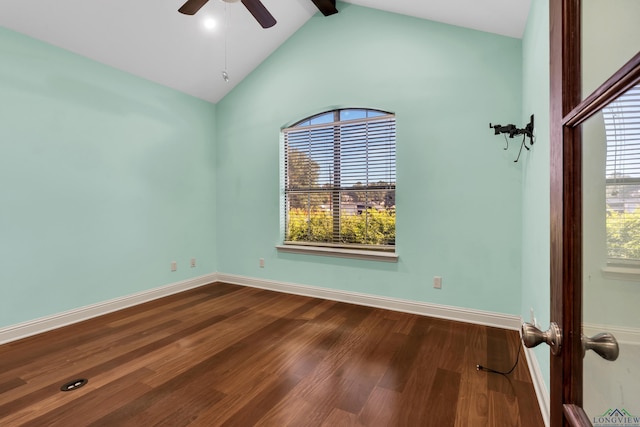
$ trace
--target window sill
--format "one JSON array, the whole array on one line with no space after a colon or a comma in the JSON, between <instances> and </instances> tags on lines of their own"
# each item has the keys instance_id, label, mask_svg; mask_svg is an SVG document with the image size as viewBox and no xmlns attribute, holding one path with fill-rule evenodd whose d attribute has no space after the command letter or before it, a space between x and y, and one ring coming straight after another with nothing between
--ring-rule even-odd
<instances>
[{"instance_id":1,"label":"window sill","mask_svg":"<svg viewBox=\"0 0 640 427\"><path fill-rule=\"evenodd\" d=\"M603 277L610 279L620 280L635 281L640 281L640 265L630 265L626 266L620 265L608 265L604 267L603 266L602 271Z\"/></svg>"},{"instance_id":2,"label":"window sill","mask_svg":"<svg viewBox=\"0 0 640 427\"><path fill-rule=\"evenodd\" d=\"M313 246L291 245L279 245L275 247L280 252L313 255L338 257L364 260L388 262L398 262L398 256L396 253L388 252L365 250L360 250L341 248L334 248Z\"/></svg>"}]
</instances>

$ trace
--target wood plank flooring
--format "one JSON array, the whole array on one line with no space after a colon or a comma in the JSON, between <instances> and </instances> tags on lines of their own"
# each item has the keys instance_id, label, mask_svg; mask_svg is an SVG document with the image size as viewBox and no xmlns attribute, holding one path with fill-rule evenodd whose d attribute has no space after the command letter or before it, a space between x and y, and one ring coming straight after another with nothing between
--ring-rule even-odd
<instances>
[{"instance_id":1,"label":"wood plank flooring","mask_svg":"<svg viewBox=\"0 0 640 427\"><path fill-rule=\"evenodd\" d=\"M0 346L0 426L341 426L544 426L523 353L515 371L507 377L475 370L477 364L508 371L520 350L517 332L220 283L216 283L56 330ZM78 378L88 378L87 385L69 392L59 391L62 384Z\"/></svg>"}]
</instances>

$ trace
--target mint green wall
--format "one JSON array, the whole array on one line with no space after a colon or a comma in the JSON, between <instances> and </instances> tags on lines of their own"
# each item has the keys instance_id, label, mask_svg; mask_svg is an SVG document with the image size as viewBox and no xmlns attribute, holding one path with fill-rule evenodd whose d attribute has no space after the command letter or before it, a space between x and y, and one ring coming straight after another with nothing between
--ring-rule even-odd
<instances>
[{"instance_id":1,"label":"mint green wall","mask_svg":"<svg viewBox=\"0 0 640 427\"><path fill-rule=\"evenodd\" d=\"M522 307L521 316L526 321L530 321L530 309L533 308L538 322L545 331L550 321L550 126L549 32L549 0L532 0L528 20L523 39L523 123L528 122L530 114L535 114L535 143L531 151L527 152L523 159L522 190ZM542 372L549 385L549 347L539 346L534 350Z\"/></svg>"},{"instance_id":2,"label":"mint green wall","mask_svg":"<svg viewBox=\"0 0 640 427\"><path fill-rule=\"evenodd\" d=\"M1 327L149 289L213 271L514 314L521 308L523 192L526 163L514 163L518 144L503 152L504 140L492 134L488 122L519 123L529 113L522 108L522 41L513 39L341 3L340 14L327 18L316 15L216 107L0 27L0 108L1 180L0 247ZM398 127L398 254L398 264L278 253L274 246L280 242L279 128L298 119L334 107L372 107L396 112ZM432 289L433 275L443 276L443 290ZM168 272L171 260L179 261L179 272ZM186 268L190 257L198 258L198 268ZM258 258L266 259L265 269L258 268Z\"/></svg>"},{"instance_id":3,"label":"mint green wall","mask_svg":"<svg viewBox=\"0 0 640 427\"><path fill-rule=\"evenodd\" d=\"M217 152L218 268L224 273L515 314L521 306L521 274L522 166L513 162L518 152L515 139L509 151L503 151L504 139L493 135L488 123L520 123L522 119L522 40L514 39L341 3L339 14L326 18L317 14L218 104ZM369 107L392 111L397 114L397 251L400 257L398 264L278 253L274 246L280 243L279 129L299 119L335 107ZM443 290L432 289L433 275L443 276ZM258 258L265 258L265 269L259 268Z\"/></svg>"},{"instance_id":4,"label":"mint green wall","mask_svg":"<svg viewBox=\"0 0 640 427\"><path fill-rule=\"evenodd\" d=\"M0 327L127 295L217 270L215 249L215 106L116 70L0 27L0 237ZM187 264L192 256L198 259L199 266L190 270ZM174 260L179 263L179 271L171 273L169 263Z\"/></svg>"}]
</instances>

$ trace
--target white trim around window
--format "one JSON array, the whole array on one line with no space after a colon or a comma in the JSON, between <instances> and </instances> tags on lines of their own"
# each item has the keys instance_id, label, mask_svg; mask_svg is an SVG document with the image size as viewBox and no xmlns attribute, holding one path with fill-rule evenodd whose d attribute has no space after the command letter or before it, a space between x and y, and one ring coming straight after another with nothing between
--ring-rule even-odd
<instances>
[{"instance_id":1,"label":"white trim around window","mask_svg":"<svg viewBox=\"0 0 640 427\"><path fill-rule=\"evenodd\" d=\"M290 245L285 244L276 246L277 252L300 254L326 256L334 257L355 259L372 261L393 262L398 262L398 255L394 252L371 250L352 249L336 247L301 245Z\"/></svg>"}]
</instances>

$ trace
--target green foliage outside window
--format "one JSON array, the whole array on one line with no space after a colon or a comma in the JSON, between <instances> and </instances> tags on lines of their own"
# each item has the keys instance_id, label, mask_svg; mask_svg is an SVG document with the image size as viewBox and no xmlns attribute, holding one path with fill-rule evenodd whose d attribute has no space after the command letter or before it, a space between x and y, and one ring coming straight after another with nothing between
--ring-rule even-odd
<instances>
[{"instance_id":1,"label":"green foliage outside window","mask_svg":"<svg viewBox=\"0 0 640 427\"><path fill-rule=\"evenodd\" d=\"M606 227L608 250L608 257L612 259L619 259L640 260L640 212L636 211L630 212L620 212L613 210L607 211Z\"/></svg>"},{"instance_id":2,"label":"green foliage outside window","mask_svg":"<svg viewBox=\"0 0 640 427\"><path fill-rule=\"evenodd\" d=\"M291 241L324 242L332 242L332 218L330 212L317 210L313 211L308 214L305 210L297 208L289 209L288 218L288 222L287 239Z\"/></svg>"},{"instance_id":3,"label":"green foliage outside window","mask_svg":"<svg viewBox=\"0 0 640 427\"><path fill-rule=\"evenodd\" d=\"M340 220L340 232L339 243L351 243L373 245L395 245L395 209L379 210L370 208L360 214L342 214ZM303 209L289 209L288 227L287 234L288 240L293 241L324 243L335 243L333 236L333 219L331 211L321 210L316 210L309 212Z\"/></svg>"}]
</instances>

